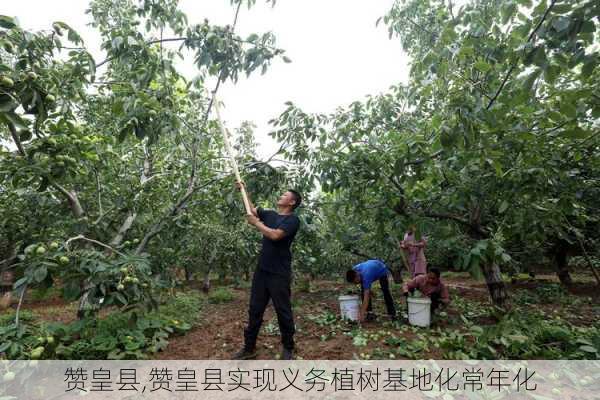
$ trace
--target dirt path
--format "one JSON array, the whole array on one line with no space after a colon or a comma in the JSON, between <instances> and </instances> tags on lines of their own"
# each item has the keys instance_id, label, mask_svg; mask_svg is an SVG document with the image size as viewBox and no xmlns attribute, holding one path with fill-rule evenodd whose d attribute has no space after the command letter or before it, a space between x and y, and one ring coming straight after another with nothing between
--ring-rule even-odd
<instances>
[{"instance_id":1,"label":"dirt path","mask_svg":"<svg viewBox=\"0 0 600 400\"><path fill-rule=\"evenodd\" d=\"M370 352L374 346L385 346L384 340L398 330L398 325L394 325L387 317L380 292L375 291L374 310L379 317L376 322L362 324L362 330L369 334L381 336L377 341L362 349L358 349L353 344L353 338L348 334L357 326L334 320L339 313L337 296L349 287L331 282L319 282L312 293L295 293L293 299L296 329L297 356L306 359L351 359L361 352ZM175 337L171 339L167 348L163 351L155 355L155 359L229 359L233 353L243 347L243 329L246 325L249 294L249 289L234 289L234 301L222 304L207 304L202 311L202 323L184 336ZM271 303L266 311L257 346L259 359L272 359L279 354L281 347L277 320ZM487 294L478 290L469 297L482 299ZM404 332L403 337L408 338L413 337L413 332ZM398 298L396 298L397 306L402 307Z\"/></svg>"},{"instance_id":2,"label":"dirt path","mask_svg":"<svg viewBox=\"0 0 600 400\"><path fill-rule=\"evenodd\" d=\"M391 337L409 343L423 335L423 331L409 327L405 321L394 324L387 318L380 290L375 290L374 310L379 317L377 321L362 324L361 333L369 337L368 344L362 348L356 346L350 333L356 334L358 326L338 320L339 310L336 298L350 287L339 282L320 281L307 293L294 292L292 300L296 326L297 357L305 359L345 359L362 358L361 354L376 354L379 349L384 355L390 347L386 340ZM243 329L247 322L249 289L232 289L234 300L223 304L206 304L202 311L201 324L190 331L184 336L172 337L167 348L155 355L154 359L228 359L243 346ZM259 359L272 359L277 357L281 349L278 325L271 303L266 311L257 346ZM453 296L459 297L478 307L489 307L489 298L485 283L457 277L445 280ZM447 311L448 317L435 322L435 327L461 329L460 311L451 305ZM596 314L591 305L586 305L572 321L580 325L588 325L594 322ZM423 358L441 358L440 350L432 348L418 354ZM488 316L475 317L471 319L480 324L495 324ZM396 284L393 291L397 307L404 308L404 302L399 299L399 288ZM556 304L539 305L550 313L566 306ZM513 290L535 284L523 282L508 289ZM405 310L399 309L399 314Z\"/></svg>"},{"instance_id":3,"label":"dirt path","mask_svg":"<svg viewBox=\"0 0 600 400\"><path fill-rule=\"evenodd\" d=\"M249 290L234 289L234 301L222 304L208 304L202 309L203 319L202 324L193 329L184 336L172 338L164 351L156 354L156 359L227 359L243 346L243 330L247 322L247 315L249 295ZM294 338L298 344L298 356L305 358L318 357L323 354L325 345L329 357L343 356L344 352L344 343L351 344L351 338L345 337L338 339L336 344L331 339L325 343L320 340L320 336L330 332L324 327L320 327L308 318L305 310L307 294L311 296L312 308L316 314L326 311L335 312L335 303L331 301L321 301L324 293L298 294L294 299L295 305L294 310L297 333ZM271 303L265 313L257 347L259 359L272 359L280 352L281 346L277 320Z\"/></svg>"}]
</instances>

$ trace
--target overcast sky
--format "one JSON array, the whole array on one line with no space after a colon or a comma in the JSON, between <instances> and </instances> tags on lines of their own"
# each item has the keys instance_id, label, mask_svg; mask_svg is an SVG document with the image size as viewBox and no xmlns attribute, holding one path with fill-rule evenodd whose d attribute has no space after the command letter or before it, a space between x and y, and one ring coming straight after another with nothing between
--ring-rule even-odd
<instances>
[{"instance_id":1,"label":"overcast sky","mask_svg":"<svg viewBox=\"0 0 600 400\"><path fill-rule=\"evenodd\" d=\"M236 32L243 36L253 33L274 32L277 38L277 46L286 50L286 54L293 60L291 64L276 61L263 77L259 72L247 78L243 74L236 85L226 84L219 93L226 106L222 114L230 129L237 127L241 121L248 120L257 124L256 138L259 145L259 154L264 157L271 155L278 148L267 134L270 129L267 122L282 113L285 101L292 101L308 112L328 112L369 95L385 91L393 84L406 81L408 75L407 58L403 53L398 39L388 40L386 26L375 27L375 21L389 10L394 0L278 0L274 8L260 0L250 11L245 6L241 11ZM3 0L1 14L17 17L24 28L33 30L50 29L52 21L62 21L70 25L80 33L97 61L104 59L99 49L98 35L88 26L89 16L84 13L88 0L27 0L9 1ZM216 24L231 24L235 11L228 0L180 0L181 8L188 16L190 23L200 23L205 18ZM181 67L186 76L192 79L197 73L191 61Z\"/></svg>"}]
</instances>

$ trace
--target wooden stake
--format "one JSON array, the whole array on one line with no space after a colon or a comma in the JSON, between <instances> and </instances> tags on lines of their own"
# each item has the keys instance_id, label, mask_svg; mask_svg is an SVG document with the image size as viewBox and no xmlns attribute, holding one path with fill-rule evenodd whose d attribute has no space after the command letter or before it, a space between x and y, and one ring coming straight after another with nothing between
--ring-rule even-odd
<instances>
[{"instance_id":1,"label":"wooden stake","mask_svg":"<svg viewBox=\"0 0 600 400\"><path fill-rule=\"evenodd\" d=\"M247 215L252 215L250 204L247 193L245 189L245 186L241 184L242 180L240 175L238 166L230 143L229 138L228 132L223 123L220 115L220 111L219 102L214 94L214 103L218 124L222 134L226 150L228 153L230 162L235 175L236 180L240 185L241 192L244 205Z\"/></svg>"}]
</instances>

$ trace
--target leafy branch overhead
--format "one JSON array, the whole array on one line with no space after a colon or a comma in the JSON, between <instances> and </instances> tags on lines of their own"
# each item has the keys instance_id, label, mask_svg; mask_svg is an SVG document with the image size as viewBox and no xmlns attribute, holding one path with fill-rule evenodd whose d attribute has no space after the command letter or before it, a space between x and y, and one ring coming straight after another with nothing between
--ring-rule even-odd
<instances>
[{"instance_id":1,"label":"leafy branch overhead","mask_svg":"<svg viewBox=\"0 0 600 400\"><path fill-rule=\"evenodd\" d=\"M287 155L299 163L310 163L311 178L318 181L356 221L367 219L379 221L375 242L382 242L387 235L401 236L402 227L412 221L434 230L435 224L444 223L448 237L457 233L472 242L473 250L493 239L497 248L534 248L538 251L552 251L559 242L577 243L575 237L596 237L598 188L594 183L598 175L598 122L600 107L598 95L600 50L597 45L600 9L594 1L497 1L469 2L457 8L451 1L397 1L382 19L391 38L397 36L411 59L409 84L392 87L387 93L350 104L328 115L306 113L292 104L273 122L273 136L284 143ZM501 286L498 265L513 268L518 261L499 251L497 257L482 259L481 266L491 291ZM497 291L492 296L501 303L503 295Z\"/></svg>"},{"instance_id":2,"label":"leafy branch overhead","mask_svg":"<svg viewBox=\"0 0 600 400\"><path fill-rule=\"evenodd\" d=\"M140 307L154 304L153 290L159 270L172 267L170 259L176 253L196 254L172 230L204 232L206 224L217 224L237 211L234 204L221 201L233 191L220 136L210 115L215 89L207 94L208 76L218 77L218 83L260 70L264 73L275 59L289 61L275 45L275 37L269 33L242 38L234 32L242 2L234 2L232 25L190 24L176 1L91 0L88 13L101 38L101 48L107 55L103 62L94 61L80 35L64 22L54 22L47 31L30 32L9 16L0 16L0 132L3 145L0 151L2 230L0 245L6 240L12 254L1 266L17 271L16 291L51 283L60 277L71 300L79 299L78 315L109 305ZM286 172L255 160L251 126L246 127L245 142L238 150L247 169L250 186L262 174L271 178L261 184L267 197L286 176ZM246 253L235 250L249 230L241 227L239 235L215 244L231 246L220 257L239 257L254 250L250 245ZM179 60L191 53L199 74L190 81L179 71ZM203 211L206 203L217 205L210 217ZM31 257L31 249L43 249L38 258ZM159 259L149 255L156 253L155 245L161 248ZM50 236L53 250L46 253Z\"/></svg>"}]
</instances>

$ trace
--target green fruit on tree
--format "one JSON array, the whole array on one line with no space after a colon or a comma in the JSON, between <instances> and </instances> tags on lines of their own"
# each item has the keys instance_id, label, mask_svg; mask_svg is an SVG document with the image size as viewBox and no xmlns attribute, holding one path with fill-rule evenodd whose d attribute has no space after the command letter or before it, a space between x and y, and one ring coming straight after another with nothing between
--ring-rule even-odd
<instances>
[{"instance_id":1,"label":"green fruit on tree","mask_svg":"<svg viewBox=\"0 0 600 400\"><path fill-rule=\"evenodd\" d=\"M120 283L120 284L117 285L117 290L121 291L125 289L125 286L124 285Z\"/></svg>"},{"instance_id":2,"label":"green fruit on tree","mask_svg":"<svg viewBox=\"0 0 600 400\"><path fill-rule=\"evenodd\" d=\"M15 373L11 371L9 371L3 375L3 381L5 382L9 382L15 379Z\"/></svg>"},{"instance_id":3,"label":"green fruit on tree","mask_svg":"<svg viewBox=\"0 0 600 400\"><path fill-rule=\"evenodd\" d=\"M157 112L154 110L149 110L148 114L153 117L157 115Z\"/></svg>"},{"instance_id":4,"label":"green fruit on tree","mask_svg":"<svg viewBox=\"0 0 600 400\"><path fill-rule=\"evenodd\" d=\"M136 277L134 277L131 279L132 283L136 283L135 284L139 283L139 279Z\"/></svg>"},{"instance_id":5,"label":"green fruit on tree","mask_svg":"<svg viewBox=\"0 0 600 400\"><path fill-rule=\"evenodd\" d=\"M31 71L27 73L27 78L31 80L35 80L39 77L38 76L35 72Z\"/></svg>"},{"instance_id":6,"label":"green fruit on tree","mask_svg":"<svg viewBox=\"0 0 600 400\"><path fill-rule=\"evenodd\" d=\"M46 338L45 337L41 337L41 336L37 338L38 342L43 343L44 343Z\"/></svg>"},{"instance_id":7,"label":"green fruit on tree","mask_svg":"<svg viewBox=\"0 0 600 400\"><path fill-rule=\"evenodd\" d=\"M46 101L50 102L52 102L50 103L55 102L56 98L52 94L48 94L46 97Z\"/></svg>"},{"instance_id":8,"label":"green fruit on tree","mask_svg":"<svg viewBox=\"0 0 600 400\"><path fill-rule=\"evenodd\" d=\"M0 85L6 87L11 88L14 86L14 82L11 78L4 76L3 75L0 79Z\"/></svg>"},{"instance_id":9,"label":"green fruit on tree","mask_svg":"<svg viewBox=\"0 0 600 400\"><path fill-rule=\"evenodd\" d=\"M41 255L45 254L46 252L46 248L42 246L38 246L36 250L36 254Z\"/></svg>"},{"instance_id":10,"label":"green fruit on tree","mask_svg":"<svg viewBox=\"0 0 600 400\"><path fill-rule=\"evenodd\" d=\"M53 343L54 345L55 340L53 336L47 336L46 340L48 344L52 345Z\"/></svg>"},{"instance_id":11,"label":"green fruit on tree","mask_svg":"<svg viewBox=\"0 0 600 400\"><path fill-rule=\"evenodd\" d=\"M128 270L126 267L121 267L120 270L120 272L125 274L126 272L127 274Z\"/></svg>"},{"instance_id":12,"label":"green fruit on tree","mask_svg":"<svg viewBox=\"0 0 600 400\"><path fill-rule=\"evenodd\" d=\"M59 263L62 265L64 265L68 264L70 260L69 259L69 258L65 256L61 256L59 259Z\"/></svg>"},{"instance_id":13,"label":"green fruit on tree","mask_svg":"<svg viewBox=\"0 0 600 400\"><path fill-rule=\"evenodd\" d=\"M40 347L36 347L33 351L32 349L31 356L30 354L31 359L39 359L44 351L46 349L42 346L38 346Z\"/></svg>"},{"instance_id":14,"label":"green fruit on tree","mask_svg":"<svg viewBox=\"0 0 600 400\"><path fill-rule=\"evenodd\" d=\"M51 242L49 246L51 248L49 249L55 250L59 248L59 244L56 242Z\"/></svg>"},{"instance_id":15,"label":"green fruit on tree","mask_svg":"<svg viewBox=\"0 0 600 400\"><path fill-rule=\"evenodd\" d=\"M135 238L135 240L134 238L132 242L135 244L138 244L139 243L139 239Z\"/></svg>"}]
</instances>

